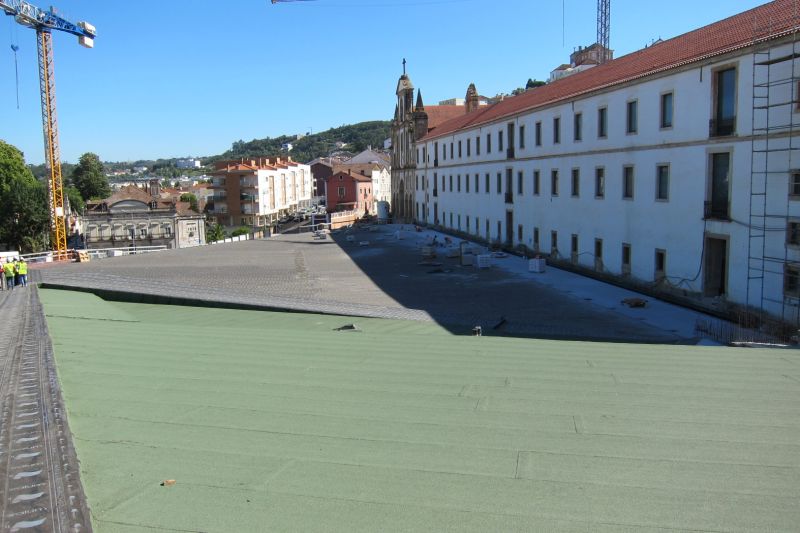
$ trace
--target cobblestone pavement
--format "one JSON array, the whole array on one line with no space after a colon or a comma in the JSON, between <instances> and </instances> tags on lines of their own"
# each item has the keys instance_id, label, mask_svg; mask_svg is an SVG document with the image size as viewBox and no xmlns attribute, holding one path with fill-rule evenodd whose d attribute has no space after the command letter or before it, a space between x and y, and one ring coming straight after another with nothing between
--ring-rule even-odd
<instances>
[{"instance_id":1,"label":"cobblestone pavement","mask_svg":"<svg viewBox=\"0 0 800 533\"><path fill-rule=\"evenodd\" d=\"M0 292L0 397L2 404L0 415L0 532L79 532L92 530L78 473L78 465L66 419L54 364L52 348L35 286Z\"/></svg>"},{"instance_id":2,"label":"cobblestone pavement","mask_svg":"<svg viewBox=\"0 0 800 533\"><path fill-rule=\"evenodd\" d=\"M419 251L409 244L392 239L391 228L383 228L376 232L340 233L320 242L307 234L276 236L268 239L225 244L53 266L39 270L33 277L53 286L106 290L125 294L135 300L143 295L165 301L169 298L184 299L196 303L227 304L350 315L435 321L456 333L468 334L475 325L482 326L484 333L541 337L642 342L687 342L673 332L651 326L580 299L567 297L562 293L498 269L481 270L460 266L457 259L437 258L441 265L420 265ZM362 240L368 240L370 245L360 246Z\"/></svg>"}]
</instances>

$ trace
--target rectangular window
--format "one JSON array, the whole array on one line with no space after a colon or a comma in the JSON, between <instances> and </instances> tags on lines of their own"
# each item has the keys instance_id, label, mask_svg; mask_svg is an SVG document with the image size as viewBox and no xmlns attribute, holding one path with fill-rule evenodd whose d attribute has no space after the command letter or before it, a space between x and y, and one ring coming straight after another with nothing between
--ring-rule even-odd
<instances>
[{"instance_id":1,"label":"rectangular window","mask_svg":"<svg viewBox=\"0 0 800 533\"><path fill-rule=\"evenodd\" d=\"M480 140L481 140L479 136L478 135L475 139L476 141L475 146L476 144L476 155L480 155L481 150L480 147Z\"/></svg>"},{"instance_id":2,"label":"rectangular window","mask_svg":"<svg viewBox=\"0 0 800 533\"><path fill-rule=\"evenodd\" d=\"M466 219L465 230L467 232L469 232L470 228L470 216L468 215L466 215Z\"/></svg>"},{"instance_id":3,"label":"rectangular window","mask_svg":"<svg viewBox=\"0 0 800 533\"><path fill-rule=\"evenodd\" d=\"M558 235L557 231L551 231L551 255L556 256L558 255Z\"/></svg>"},{"instance_id":4,"label":"rectangular window","mask_svg":"<svg viewBox=\"0 0 800 533\"><path fill-rule=\"evenodd\" d=\"M453 192L453 177L451 174L449 177L449 188L450 192Z\"/></svg>"},{"instance_id":5,"label":"rectangular window","mask_svg":"<svg viewBox=\"0 0 800 533\"><path fill-rule=\"evenodd\" d=\"M480 229L480 219L481 218L477 217L475 219L475 235L479 235Z\"/></svg>"},{"instance_id":6,"label":"rectangular window","mask_svg":"<svg viewBox=\"0 0 800 533\"><path fill-rule=\"evenodd\" d=\"M724 136L734 134L736 127L736 68L728 68L728 69L717 71L715 77L715 87L714 118L711 125L711 136Z\"/></svg>"},{"instance_id":7,"label":"rectangular window","mask_svg":"<svg viewBox=\"0 0 800 533\"><path fill-rule=\"evenodd\" d=\"M603 107L598 109L598 117L597 130L598 138L607 138L607 107Z\"/></svg>"},{"instance_id":8,"label":"rectangular window","mask_svg":"<svg viewBox=\"0 0 800 533\"><path fill-rule=\"evenodd\" d=\"M341 186L339 187L338 188L338 197L340 198L344 198L345 196L345 187Z\"/></svg>"},{"instance_id":9,"label":"rectangular window","mask_svg":"<svg viewBox=\"0 0 800 533\"><path fill-rule=\"evenodd\" d=\"M800 195L800 170L792 170L790 176L789 184L790 188L789 193L793 198L790 199L797 200Z\"/></svg>"},{"instance_id":10,"label":"rectangular window","mask_svg":"<svg viewBox=\"0 0 800 533\"><path fill-rule=\"evenodd\" d=\"M787 229L786 240L787 244L796 246L800 244L800 221L795 220L791 220L787 222Z\"/></svg>"},{"instance_id":11,"label":"rectangular window","mask_svg":"<svg viewBox=\"0 0 800 533\"><path fill-rule=\"evenodd\" d=\"M474 176L474 184L475 193L479 193L479 174L476 173Z\"/></svg>"},{"instance_id":12,"label":"rectangular window","mask_svg":"<svg viewBox=\"0 0 800 533\"><path fill-rule=\"evenodd\" d=\"M669 198L669 165L657 165L656 181L657 179L656 188L656 200L663 201L667 201Z\"/></svg>"},{"instance_id":13,"label":"rectangular window","mask_svg":"<svg viewBox=\"0 0 800 533\"><path fill-rule=\"evenodd\" d=\"M660 101L660 128L671 128L673 125L673 92L661 94Z\"/></svg>"},{"instance_id":14,"label":"rectangular window","mask_svg":"<svg viewBox=\"0 0 800 533\"><path fill-rule=\"evenodd\" d=\"M485 175L485 193L489 194L490 192L490 175L491 174L487 173Z\"/></svg>"},{"instance_id":15,"label":"rectangular window","mask_svg":"<svg viewBox=\"0 0 800 533\"><path fill-rule=\"evenodd\" d=\"M539 250L540 241L539 236L539 229L540 228L536 227L533 230L533 246L535 251Z\"/></svg>"},{"instance_id":16,"label":"rectangular window","mask_svg":"<svg viewBox=\"0 0 800 533\"><path fill-rule=\"evenodd\" d=\"M595 270L602 271L603 269L603 240L598 238L595 239L594 254Z\"/></svg>"},{"instance_id":17,"label":"rectangular window","mask_svg":"<svg viewBox=\"0 0 800 533\"><path fill-rule=\"evenodd\" d=\"M553 144L560 144L560 117L553 117Z\"/></svg>"},{"instance_id":18,"label":"rectangular window","mask_svg":"<svg viewBox=\"0 0 800 533\"><path fill-rule=\"evenodd\" d=\"M604 198L605 190L605 182L604 167L598 167L595 171L595 198Z\"/></svg>"},{"instance_id":19,"label":"rectangular window","mask_svg":"<svg viewBox=\"0 0 800 533\"><path fill-rule=\"evenodd\" d=\"M535 123L535 145L537 146L541 146L541 135L542 133L541 122L539 121Z\"/></svg>"},{"instance_id":20,"label":"rectangular window","mask_svg":"<svg viewBox=\"0 0 800 533\"><path fill-rule=\"evenodd\" d=\"M558 178L558 170L551 170L551 196L558 196L559 192L558 191L559 187Z\"/></svg>"},{"instance_id":21,"label":"rectangular window","mask_svg":"<svg viewBox=\"0 0 800 533\"><path fill-rule=\"evenodd\" d=\"M467 153L467 157L470 157L471 155L471 139L467 139L466 149Z\"/></svg>"},{"instance_id":22,"label":"rectangular window","mask_svg":"<svg viewBox=\"0 0 800 533\"><path fill-rule=\"evenodd\" d=\"M446 144L443 144L442 147L442 159L445 160L447 159L447 148Z\"/></svg>"},{"instance_id":23,"label":"rectangular window","mask_svg":"<svg viewBox=\"0 0 800 533\"><path fill-rule=\"evenodd\" d=\"M465 177L465 192L468 193L470 192L470 178L469 174L466 174Z\"/></svg>"},{"instance_id":24,"label":"rectangular window","mask_svg":"<svg viewBox=\"0 0 800 533\"><path fill-rule=\"evenodd\" d=\"M490 238L490 222L488 218L487 218L485 222L485 239L488 241Z\"/></svg>"},{"instance_id":25,"label":"rectangular window","mask_svg":"<svg viewBox=\"0 0 800 533\"><path fill-rule=\"evenodd\" d=\"M622 251L621 270L622 274L630 274L631 270L631 245L627 243L622 243Z\"/></svg>"},{"instance_id":26,"label":"rectangular window","mask_svg":"<svg viewBox=\"0 0 800 533\"><path fill-rule=\"evenodd\" d=\"M663 280L666 276L666 251L662 249L655 249L655 256L654 280L657 281Z\"/></svg>"},{"instance_id":27,"label":"rectangular window","mask_svg":"<svg viewBox=\"0 0 800 533\"><path fill-rule=\"evenodd\" d=\"M534 170L533 173L533 192L534 196L536 196L540 195L540 171L538 170Z\"/></svg>"},{"instance_id":28,"label":"rectangular window","mask_svg":"<svg viewBox=\"0 0 800 533\"><path fill-rule=\"evenodd\" d=\"M446 189L445 184L445 175L443 174L441 178L441 188L442 192L445 192Z\"/></svg>"},{"instance_id":29,"label":"rectangular window","mask_svg":"<svg viewBox=\"0 0 800 533\"><path fill-rule=\"evenodd\" d=\"M524 149L525 147L525 126L520 124L519 129L519 145L520 149Z\"/></svg>"},{"instance_id":30,"label":"rectangular window","mask_svg":"<svg viewBox=\"0 0 800 533\"><path fill-rule=\"evenodd\" d=\"M710 154L710 180L708 194L709 200L705 202L706 207L705 214L706 218L715 218L728 219L729 211L730 152Z\"/></svg>"},{"instance_id":31,"label":"rectangular window","mask_svg":"<svg viewBox=\"0 0 800 533\"><path fill-rule=\"evenodd\" d=\"M490 154L492 150L491 143L491 135L492 134L488 133L486 135L486 147L487 155L489 152Z\"/></svg>"},{"instance_id":32,"label":"rectangular window","mask_svg":"<svg viewBox=\"0 0 800 533\"><path fill-rule=\"evenodd\" d=\"M462 142L460 139L458 142L458 157L461 158L462 158Z\"/></svg>"},{"instance_id":33,"label":"rectangular window","mask_svg":"<svg viewBox=\"0 0 800 533\"><path fill-rule=\"evenodd\" d=\"M457 216L457 228L460 232L461 228L461 216L459 213Z\"/></svg>"},{"instance_id":34,"label":"rectangular window","mask_svg":"<svg viewBox=\"0 0 800 533\"><path fill-rule=\"evenodd\" d=\"M452 141L450 144L450 159L452 160L454 157L454 144Z\"/></svg>"},{"instance_id":35,"label":"rectangular window","mask_svg":"<svg viewBox=\"0 0 800 533\"><path fill-rule=\"evenodd\" d=\"M498 132L498 149L501 153L503 150L503 131L501 130L499 131Z\"/></svg>"},{"instance_id":36,"label":"rectangular window","mask_svg":"<svg viewBox=\"0 0 800 533\"><path fill-rule=\"evenodd\" d=\"M580 168L573 168L571 174L571 197L579 197L580 191Z\"/></svg>"},{"instance_id":37,"label":"rectangular window","mask_svg":"<svg viewBox=\"0 0 800 533\"><path fill-rule=\"evenodd\" d=\"M517 239L519 243L522 243L523 239L523 227L520 223L518 226L518 232Z\"/></svg>"},{"instance_id":38,"label":"rectangular window","mask_svg":"<svg viewBox=\"0 0 800 533\"><path fill-rule=\"evenodd\" d=\"M800 266L793 264L785 264L784 281L784 292L785 296L794 297L800 297Z\"/></svg>"},{"instance_id":39,"label":"rectangular window","mask_svg":"<svg viewBox=\"0 0 800 533\"><path fill-rule=\"evenodd\" d=\"M574 118L574 141L582 141L582 113L575 113Z\"/></svg>"},{"instance_id":40,"label":"rectangular window","mask_svg":"<svg viewBox=\"0 0 800 533\"><path fill-rule=\"evenodd\" d=\"M570 258L573 263L577 263L579 259L579 251L578 234L571 234L571 241Z\"/></svg>"},{"instance_id":41,"label":"rectangular window","mask_svg":"<svg viewBox=\"0 0 800 533\"><path fill-rule=\"evenodd\" d=\"M502 192L502 175L499 171L497 174L496 186L497 184L497 194L501 194Z\"/></svg>"},{"instance_id":42,"label":"rectangular window","mask_svg":"<svg viewBox=\"0 0 800 533\"><path fill-rule=\"evenodd\" d=\"M453 215L451 211L449 214L449 227L453 227Z\"/></svg>"},{"instance_id":43,"label":"rectangular window","mask_svg":"<svg viewBox=\"0 0 800 533\"><path fill-rule=\"evenodd\" d=\"M623 166L623 199L633 199L634 195L634 166Z\"/></svg>"},{"instance_id":44,"label":"rectangular window","mask_svg":"<svg viewBox=\"0 0 800 533\"><path fill-rule=\"evenodd\" d=\"M461 176L459 175L457 175L457 192L461 192Z\"/></svg>"},{"instance_id":45,"label":"rectangular window","mask_svg":"<svg viewBox=\"0 0 800 533\"><path fill-rule=\"evenodd\" d=\"M147 229L140 229L140 237L145 238L147 237Z\"/></svg>"},{"instance_id":46,"label":"rectangular window","mask_svg":"<svg viewBox=\"0 0 800 533\"><path fill-rule=\"evenodd\" d=\"M416 163L419 164L420 164L420 149L418 148L416 152Z\"/></svg>"},{"instance_id":47,"label":"rectangular window","mask_svg":"<svg viewBox=\"0 0 800 533\"><path fill-rule=\"evenodd\" d=\"M626 133L631 134L638 132L638 101L635 100L627 102L626 111Z\"/></svg>"}]
</instances>

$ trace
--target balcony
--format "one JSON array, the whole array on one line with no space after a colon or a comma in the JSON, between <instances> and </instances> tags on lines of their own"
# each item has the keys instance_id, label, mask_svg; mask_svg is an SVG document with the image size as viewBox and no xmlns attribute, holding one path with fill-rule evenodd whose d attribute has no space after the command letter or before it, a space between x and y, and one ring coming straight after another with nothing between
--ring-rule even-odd
<instances>
[{"instance_id":1,"label":"balcony","mask_svg":"<svg viewBox=\"0 0 800 533\"><path fill-rule=\"evenodd\" d=\"M514 147L508 147L506 151L507 159L514 159L515 157L515 151Z\"/></svg>"},{"instance_id":2,"label":"balcony","mask_svg":"<svg viewBox=\"0 0 800 533\"><path fill-rule=\"evenodd\" d=\"M729 203L706 201L704 203L704 219L709 220L717 220L730 221Z\"/></svg>"},{"instance_id":3,"label":"balcony","mask_svg":"<svg viewBox=\"0 0 800 533\"><path fill-rule=\"evenodd\" d=\"M258 183L257 180L242 179L241 181L240 179L240 188L245 189L254 189L258 187Z\"/></svg>"},{"instance_id":4,"label":"balcony","mask_svg":"<svg viewBox=\"0 0 800 533\"><path fill-rule=\"evenodd\" d=\"M508 204L513 204L514 202L514 196L512 192L506 192L505 195L505 203Z\"/></svg>"},{"instance_id":5,"label":"balcony","mask_svg":"<svg viewBox=\"0 0 800 533\"><path fill-rule=\"evenodd\" d=\"M225 202L228 195L224 192L221 193L217 192L212 197L214 202Z\"/></svg>"},{"instance_id":6,"label":"balcony","mask_svg":"<svg viewBox=\"0 0 800 533\"><path fill-rule=\"evenodd\" d=\"M242 202L249 203L257 202L259 198L255 195L249 194L240 194L240 199Z\"/></svg>"},{"instance_id":7,"label":"balcony","mask_svg":"<svg viewBox=\"0 0 800 533\"><path fill-rule=\"evenodd\" d=\"M710 119L709 124L709 136L714 137L729 136L735 134L736 116L718 119Z\"/></svg>"}]
</instances>

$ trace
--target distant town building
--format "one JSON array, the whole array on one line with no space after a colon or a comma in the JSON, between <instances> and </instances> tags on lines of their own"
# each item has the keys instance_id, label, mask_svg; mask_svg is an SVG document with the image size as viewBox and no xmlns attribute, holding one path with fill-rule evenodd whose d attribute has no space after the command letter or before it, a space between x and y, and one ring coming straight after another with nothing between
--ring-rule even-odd
<instances>
[{"instance_id":1,"label":"distant town building","mask_svg":"<svg viewBox=\"0 0 800 533\"><path fill-rule=\"evenodd\" d=\"M179 169L189 169L200 168L202 165L201 160L192 158L186 159L178 159L176 162L176 167Z\"/></svg>"},{"instance_id":2,"label":"distant town building","mask_svg":"<svg viewBox=\"0 0 800 533\"><path fill-rule=\"evenodd\" d=\"M290 152L293 148L293 144L289 142L285 142L287 143L282 143L281 148L282 151Z\"/></svg>"},{"instance_id":3,"label":"distant town building","mask_svg":"<svg viewBox=\"0 0 800 533\"><path fill-rule=\"evenodd\" d=\"M272 157L218 162L213 173L213 209L209 210L214 220L226 226L236 226L240 225L258 227L271 225L285 214L295 212L298 208L310 205L313 192L311 171L309 165L299 163L283 157Z\"/></svg>"},{"instance_id":4,"label":"distant town building","mask_svg":"<svg viewBox=\"0 0 800 533\"><path fill-rule=\"evenodd\" d=\"M596 43L586 47L580 47L570 55L570 64L562 64L552 71L548 81L552 82L562 78L588 69L598 65L602 54L605 49L607 60L613 59L613 50L606 49L601 45Z\"/></svg>"},{"instance_id":5,"label":"distant town building","mask_svg":"<svg viewBox=\"0 0 800 533\"><path fill-rule=\"evenodd\" d=\"M144 173L149 171L149 168L146 166L134 166L131 171L135 174L140 173Z\"/></svg>"},{"instance_id":6,"label":"distant town building","mask_svg":"<svg viewBox=\"0 0 800 533\"><path fill-rule=\"evenodd\" d=\"M606 62L497 103L465 112L431 129L420 101L412 110L413 87L404 73L398 82L393 137L392 185L395 213L406 218L534 254L547 255L554 263L665 295L690 300L696 306L740 316L770 317L795 330L800 323L800 124L796 92L800 82L800 28L794 0L779 0ZM590 47L572 54L577 66L593 63L598 50Z\"/></svg>"},{"instance_id":7,"label":"distant town building","mask_svg":"<svg viewBox=\"0 0 800 533\"><path fill-rule=\"evenodd\" d=\"M148 190L131 185L122 188L106 199L88 202L82 218L84 236L86 247L90 249L164 245L170 248L181 248L205 244L205 221L203 215L191 210L188 203L162 198L158 181L152 179Z\"/></svg>"},{"instance_id":8,"label":"distant town building","mask_svg":"<svg viewBox=\"0 0 800 533\"><path fill-rule=\"evenodd\" d=\"M359 214L374 214L374 200L372 192L372 178L352 171L338 171L328 177L326 185L327 194L326 203L328 212L347 211L355 211Z\"/></svg>"}]
</instances>

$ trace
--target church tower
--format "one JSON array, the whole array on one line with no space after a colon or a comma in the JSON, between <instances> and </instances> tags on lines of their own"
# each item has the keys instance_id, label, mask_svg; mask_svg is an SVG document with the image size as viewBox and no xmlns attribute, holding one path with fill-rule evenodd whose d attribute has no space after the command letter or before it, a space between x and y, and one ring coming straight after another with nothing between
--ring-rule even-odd
<instances>
[{"instance_id":1,"label":"church tower","mask_svg":"<svg viewBox=\"0 0 800 533\"><path fill-rule=\"evenodd\" d=\"M427 116L421 104L421 96L418 96L418 109L414 105L414 86L405 71L405 60L403 60L403 72L398 81L396 91L396 108L391 130L392 146L392 173L391 177L392 189L392 211L395 218L399 220L410 220L414 217L412 210L416 171L416 152L415 141L427 133ZM419 126L423 131L417 131Z\"/></svg>"}]
</instances>

